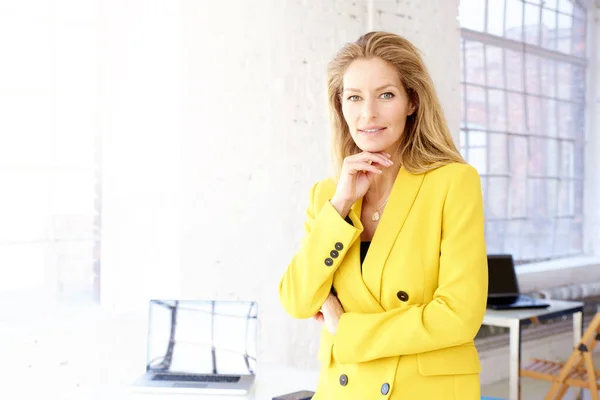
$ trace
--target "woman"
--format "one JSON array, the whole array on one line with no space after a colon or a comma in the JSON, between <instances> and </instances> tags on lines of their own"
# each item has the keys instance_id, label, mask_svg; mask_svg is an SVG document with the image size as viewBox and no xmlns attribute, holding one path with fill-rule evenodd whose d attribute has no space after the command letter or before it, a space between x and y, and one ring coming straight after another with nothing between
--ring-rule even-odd
<instances>
[{"instance_id":1,"label":"woman","mask_svg":"<svg viewBox=\"0 0 600 400\"><path fill-rule=\"evenodd\" d=\"M316 183L312 188L305 226L306 235L281 280L280 299L286 311L295 318L315 318L323 324L318 357L322 366L315 399L475 400L480 398L480 361L473 341L484 317L487 294L487 261L484 237L484 220L480 180L477 172L462 159L453 142L431 80L417 49L404 38L389 33L372 32L343 47L328 67L328 93L339 176Z\"/></svg>"}]
</instances>

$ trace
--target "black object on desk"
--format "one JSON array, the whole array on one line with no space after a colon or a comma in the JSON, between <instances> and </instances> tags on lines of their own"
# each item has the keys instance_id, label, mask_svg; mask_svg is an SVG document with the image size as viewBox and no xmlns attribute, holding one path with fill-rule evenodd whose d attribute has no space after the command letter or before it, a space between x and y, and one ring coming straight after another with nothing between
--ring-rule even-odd
<instances>
[{"instance_id":1,"label":"black object on desk","mask_svg":"<svg viewBox=\"0 0 600 400\"><path fill-rule=\"evenodd\" d=\"M304 391L299 391L292 393L287 394L274 397L272 400L311 400L315 392L302 390Z\"/></svg>"}]
</instances>

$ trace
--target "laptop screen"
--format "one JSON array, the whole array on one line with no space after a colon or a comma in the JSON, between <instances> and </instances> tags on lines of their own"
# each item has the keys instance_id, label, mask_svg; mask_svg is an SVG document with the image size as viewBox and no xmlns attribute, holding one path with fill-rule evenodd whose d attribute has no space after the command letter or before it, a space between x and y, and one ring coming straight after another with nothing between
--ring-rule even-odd
<instances>
[{"instance_id":1,"label":"laptop screen","mask_svg":"<svg viewBox=\"0 0 600 400\"><path fill-rule=\"evenodd\" d=\"M255 373L256 365L257 335L258 326L257 319L257 302L227 301L166 300L151 300L149 308L147 362L147 371L153 372L187 374L209 374L246 375Z\"/></svg>"},{"instance_id":2,"label":"laptop screen","mask_svg":"<svg viewBox=\"0 0 600 400\"><path fill-rule=\"evenodd\" d=\"M519 289L512 256L509 254L507 255L488 255L488 276L489 282L488 297L515 296L519 296Z\"/></svg>"}]
</instances>

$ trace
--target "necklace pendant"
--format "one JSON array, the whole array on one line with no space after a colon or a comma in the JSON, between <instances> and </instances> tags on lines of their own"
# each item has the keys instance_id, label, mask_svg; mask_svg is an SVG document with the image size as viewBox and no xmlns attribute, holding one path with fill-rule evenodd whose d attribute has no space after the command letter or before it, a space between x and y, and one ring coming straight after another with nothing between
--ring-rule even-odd
<instances>
[{"instance_id":1,"label":"necklace pendant","mask_svg":"<svg viewBox=\"0 0 600 400\"><path fill-rule=\"evenodd\" d=\"M380 215L379 212L375 211L372 215L372 221L376 221L375 222L379 220L380 219Z\"/></svg>"}]
</instances>

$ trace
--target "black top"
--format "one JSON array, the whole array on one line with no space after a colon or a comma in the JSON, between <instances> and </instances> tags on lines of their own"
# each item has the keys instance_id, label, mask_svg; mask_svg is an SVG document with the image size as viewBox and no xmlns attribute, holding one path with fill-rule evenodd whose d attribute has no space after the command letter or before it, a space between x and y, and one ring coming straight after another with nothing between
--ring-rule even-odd
<instances>
[{"instance_id":1,"label":"black top","mask_svg":"<svg viewBox=\"0 0 600 400\"><path fill-rule=\"evenodd\" d=\"M369 241L362 241L361 244L360 253L361 269L365 258L370 246L371 242Z\"/></svg>"},{"instance_id":2,"label":"black top","mask_svg":"<svg viewBox=\"0 0 600 400\"><path fill-rule=\"evenodd\" d=\"M360 255L361 269L362 271L362 265L363 263L371 243L370 241L362 241L361 244ZM346 215L345 220L345 221L351 225L354 226L352 221L350 217Z\"/></svg>"}]
</instances>

